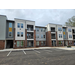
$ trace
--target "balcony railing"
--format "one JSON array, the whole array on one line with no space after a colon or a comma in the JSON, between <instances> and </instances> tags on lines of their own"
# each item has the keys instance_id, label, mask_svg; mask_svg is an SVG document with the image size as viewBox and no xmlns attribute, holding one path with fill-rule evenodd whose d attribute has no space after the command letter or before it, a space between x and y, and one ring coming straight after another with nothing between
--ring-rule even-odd
<instances>
[{"instance_id":1,"label":"balcony railing","mask_svg":"<svg viewBox=\"0 0 75 75\"><path fill-rule=\"evenodd\" d=\"M51 37L51 39L57 39L55 37Z\"/></svg>"},{"instance_id":2,"label":"balcony railing","mask_svg":"<svg viewBox=\"0 0 75 75\"><path fill-rule=\"evenodd\" d=\"M33 39L33 36L27 36L27 39Z\"/></svg>"},{"instance_id":3,"label":"balcony railing","mask_svg":"<svg viewBox=\"0 0 75 75\"><path fill-rule=\"evenodd\" d=\"M33 31L33 29L31 28L27 28L27 31Z\"/></svg>"},{"instance_id":4,"label":"balcony railing","mask_svg":"<svg viewBox=\"0 0 75 75\"><path fill-rule=\"evenodd\" d=\"M51 32L55 32L55 30L51 30Z\"/></svg>"}]
</instances>

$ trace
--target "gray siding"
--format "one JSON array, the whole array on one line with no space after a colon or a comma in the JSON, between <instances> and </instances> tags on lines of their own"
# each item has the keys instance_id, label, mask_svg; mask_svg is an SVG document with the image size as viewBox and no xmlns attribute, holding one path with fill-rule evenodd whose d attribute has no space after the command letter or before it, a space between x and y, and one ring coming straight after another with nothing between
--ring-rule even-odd
<instances>
[{"instance_id":1,"label":"gray siding","mask_svg":"<svg viewBox=\"0 0 75 75\"><path fill-rule=\"evenodd\" d=\"M7 21L6 28L6 38L14 38L14 22L12 21ZM9 23L12 23L12 36L9 36Z\"/></svg>"},{"instance_id":2,"label":"gray siding","mask_svg":"<svg viewBox=\"0 0 75 75\"><path fill-rule=\"evenodd\" d=\"M39 38L36 38L36 41L46 41L46 30L45 32L41 32L41 28L40 27L36 27L34 28L39 28L39 32L36 31L36 34L39 34ZM41 38L42 33L44 36L45 34L45 38ZM46 28L45 27L45 29L46 29Z\"/></svg>"},{"instance_id":3,"label":"gray siding","mask_svg":"<svg viewBox=\"0 0 75 75\"><path fill-rule=\"evenodd\" d=\"M4 16L0 15L0 40L5 40L6 34L6 16Z\"/></svg>"}]
</instances>

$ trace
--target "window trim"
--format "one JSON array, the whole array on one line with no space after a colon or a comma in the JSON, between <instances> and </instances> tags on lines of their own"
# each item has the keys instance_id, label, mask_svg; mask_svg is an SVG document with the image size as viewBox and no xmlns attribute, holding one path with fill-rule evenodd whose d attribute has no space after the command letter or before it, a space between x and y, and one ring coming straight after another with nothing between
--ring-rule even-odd
<instances>
[{"instance_id":1,"label":"window trim","mask_svg":"<svg viewBox=\"0 0 75 75\"><path fill-rule=\"evenodd\" d=\"M38 35L38 39L39 38L39 34L38 34L37 34L36 33L36 37L37 39L37 35Z\"/></svg>"},{"instance_id":2,"label":"window trim","mask_svg":"<svg viewBox=\"0 0 75 75\"><path fill-rule=\"evenodd\" d=\"M72 32L72 31L71 28L68 28L68 32ZM71 31L69 31L70 29Z\"/></svg>"},{"instance_id":3,"label":"window trim","mask_svg":"<svg viewBox=\"0 0 75 75\"><path fill-rule=\"evenodd\" d=\"M11 36L9 36L9 32L8 31L8 36L11 37L12 37L12 33L11 31Z\"/></svg>"},{"instance_id":4,"label":"window trim","mask_svg":"<svg viewBox=\"0 0 75 75\"><path fill-rule=\"evenodd\" d=\"M17 28L21 28L21 26L19 22L18 24L17 22ZM18 25L19 23L20 27L18 27Z\"/></svg>"},{"instance_id":5,"label":"window trim","mask_svg":"<svg viewBox=\"0 0 75 75\"><path fill-rule=\"evenodd\" d=\"M58 27L58 31L62 31L62 28L60 27Z\"/></svg>"},{"instance_id":6,"label":"window trim","mask_svg":"<svg viewBox=\"0 0 75 75\"><path fill-rule=\"evenodd\" d=\"M39 41L38 40L36 43L36 46L40 46L39 45ZM38 41L38 45L37 44L37 43Z\"/></svg>"},{"instance_id":7,"label":"window trim","mask_svg":"<svg viewBox=\"0 0 75 75\"><path fill-rule=\"evenodd\" d=\"M21 29L23 25L23 29L24 27L23 23L21 23Z\"/></svg>"},{"instance_id":8,"label":"window trim","mask_svg":"<svg viewBox=\"0 0 75 75\"><path fill-rule=\"evenodd\" d=\"M45 37L42 37L43 33L42 35L41 33L41 38L43 38Z\"/></svg>"},{"instance_id":9,"label":"window trim","mask_svg":"<svg viewBox=\"0 0 75 75\"><path fill-rule=\"evenodd\" d=\"M23 33L22 31L21 33ZM23 37L22 35L21 37Z\"/></svg>"},{"instance_id":10,"label":"window trim","mask_svg":"<svg viewBox=\"0 0 75 75\"><path fill-rule=\"evenodd\" d=\"M17 37L21 37L19 36L18 35L18 31L17 33ZM19 31L19 33L20 33L20 32Z\"/></svg>"}]
</instances>

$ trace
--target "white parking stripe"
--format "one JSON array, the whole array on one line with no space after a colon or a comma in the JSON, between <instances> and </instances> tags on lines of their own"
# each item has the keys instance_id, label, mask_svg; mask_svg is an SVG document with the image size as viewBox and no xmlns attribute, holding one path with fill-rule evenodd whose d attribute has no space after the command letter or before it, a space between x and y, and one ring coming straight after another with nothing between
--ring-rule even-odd
<instances>
[{"instance_id":1,"label":"white parking stripe","mask_svg":"<svg viewBox=\"0 0 75 75\"><path fill-rule=\"evenodd\" d=\"M33 50L34 51L40 53L39 51Z\"/></svg>"},{"instance_id":2,"label":"white parking stripe","mask_svg":"<svg viewBox=\"0 0 75 75\"><path fill-rule=\"evenodd\" d=\"M8 57L9 55L11 52L11 51L7 54Z\"/></svg>"},{"instance_id":3,"label":"white parking stripe","mask_svg":"<svg viewBox=\"0 0 75 75\"><path fill-rule=\"evenodd\" d=\"M23 49L24 54L26 54L26 53Z\"/></svg>"},{"instance_id":4,"label":"white parking stripe","mask_svg":"<svg viewBox=\"0 0 75 75\"><path fill-rule=\"evenodd\" d=\"M44 51L52 52L53 51L47 50Z\"/></svg>"}]
</instances>

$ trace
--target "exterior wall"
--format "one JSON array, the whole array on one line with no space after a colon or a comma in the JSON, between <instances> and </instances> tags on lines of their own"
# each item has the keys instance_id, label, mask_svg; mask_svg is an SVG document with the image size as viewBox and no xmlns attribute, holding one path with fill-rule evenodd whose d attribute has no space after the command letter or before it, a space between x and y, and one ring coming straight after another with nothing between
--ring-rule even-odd
<instances>
[{"instance_id":1,"label":"exterior wall","mask_svg":"<svg viewBox=\"0 0 75 75\"><path fill-rule=\"evenodd\" d=\"M5 47L5 40L0 40L0 49L4 49Z\"/></svg>"},{"instance_id":2,"label":"exterior wall","mask_svg":"<svg viewBox=\"0 0 75 75\"><path fill-rule=\"evenodd\" d=\"M7 21L6 26L6 38L14 38L14 22L12 21ZM9 36L9 23L12 23L12 36Z\"/></svg>"},{"instance_id":3,"label":"exterior wall","mask_svg":"<svg viewBox=\"0 0 75 75\"><path fill-rule=\"evenodd\" d=\"M27 21L26 19L26 25L25 29L27 29L27 25L33 25L34 28L33 28L35 31L35 21Z\"/></svg>"},{"instance_id":4,"label":"exterior wall","mask_svg":"<svg viewBox=\"0 0 75 75\"><path fill-rule=\"evenodd\" d=\"M59 40L63 40L63 30L62 26L60 26L58 25L56 30L57 32L58 41ZM59 26L61 29L62 27L62 31L58 31ZM62 34L62 38L59 38L59 34Z\"/></svg>"},{"instance_id":5,"label":"exterior wall","mask_svg":"<svg viewBox=\"0 0 75 75\"><path fill-rule=\"evenodd\" d=\"M5 40L6 38L6 18L7 20L6 16L4 16L0 15L0 40Z\"/></svg>"},{"instance_id":6,"label":"exterior wall","mask_svg":"<svg viewBox=\"0 0 75 75\"><path fill-rule=\"evenodd\" d=\"M40 43L39 44L38 46L36 44L36 47L43 47L46 46L46 41L42 41L45 42L45 45L41 45L41 41L35 41Z\"/></svg>"},{"instance_id":7,"label":"exterior wall","mask_svg":"<svg viewBox=\"0 0 75 75\"><path fill-rule=\"evenodd\" d=\"M36 34L39 34L39 38L36 38L36 41L42 41L40 40L45 41L46 41L46 30L45 32L41 32L41 28L39 26L39 32L36 31ZM45 38L41 38L42 33L44 36L45 34ZM38 28L37 26L36 28Z\"/></svg>"},{"instance_id":8,"label":"exterior wall","mask_svg":"<svg viewBox=\"0 0 75 75\"><path fill-rule=\"evenodd\" d=\"M50 47L52 46L51 36L51 32L49 31L47 32L46 33L46 45Z\"/></svg>"},{"instance_id":9,"label":"exterior wall","mask_svg":"<svg viewBox=\"0 0 75 75\"><path fill-rule=\"evenodd\" d=\"M25 47L25 40L15 40L15 48L26 48ZM17 41L21 41L19 42L23 41L24 43L24 45L21 47L22 46L17 47Z\"/></svg>"},{"instance_id":10,"label":"exterior wall","mask_svg":"<svg viewBox=\"0 0 75 75\"><path fill-rule=\"evenodd\" d=\"M70 40L69 39L68 44L70 46L74 46L74 41ZM71 45L69 42L70 41L73 43Z\"/></svg>"},{"instance_id":11,"label":"exterior wall","mask_svg":"<svg viewBox=\"0 0 75 75\"><path fill-rule=\"evenodd\" d=\"M34 30L34 47L36 47L36 30Z\"/></svg>"},{"instance_id":12,"label":"exterior wall","mask_svg":"<svg viewBox=\"0 0 75 75\"><path fill-rule=\"evenodd\" d=\"M67 27L68 36L68 40L73 40L73 35L72 38L69 38L69 35L72 35L72 29L71 27ZM68 28L70 28L71 30L71 32L68 32Z\"/></svg>"},{"instance_id":13,"label":"exterior wall","mask_svg":"<svg viewBox=\"0 0 75 75\"><path fill-rule=\"evenodd\" d=\"M15 40L25 40L25 21L23 20L15 19ZM23 23L23 28L17 28L17 23ZM17 32L23 32L23 37L17 37Z\"/></svg>"}]
</instances>

